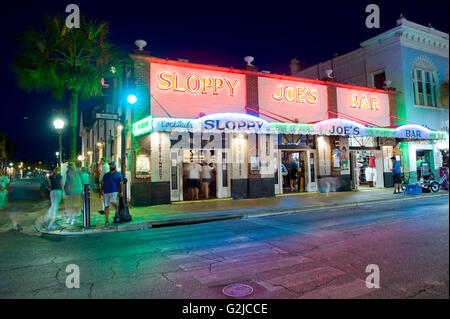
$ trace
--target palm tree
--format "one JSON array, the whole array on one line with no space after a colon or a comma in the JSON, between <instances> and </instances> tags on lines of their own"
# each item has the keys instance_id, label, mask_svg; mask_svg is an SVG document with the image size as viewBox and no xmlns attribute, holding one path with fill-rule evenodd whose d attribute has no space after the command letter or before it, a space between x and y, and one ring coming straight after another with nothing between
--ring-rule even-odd
<instances>
[{"instance_id":1,"label":"palm tree","mask_svg":"<svg viewBox=\"0 0 450 319\"><path fill-rule=\"evenodd\" d=\"M112 65L116 64L120 54L107 40L108 26L107 22L87 21L85 17L80 17L80 28L68 28L65 24L65 17L61 15L48 15L44 17L41 29L30 28L21 34L19 38L19 51L13 63L13 69L17 75L19 87L27 91L51 91L56 99L61 99L65 94L69 94L70 108L70 159L75 162L77 153L77 138L78 104L79 97L84 98L91 98L101 96L102 92L101 79L112 75L110 71Z\"/></svg>"},{"instance_id":2,"label":"palm tree","mask_svg":"<svg viewBox=\"0 0 450 319\"><path fill-rule=\"evenodd\" d=\"M16 153L16 149L15 145L12 141L8 139L7 135L4 131L0 131L0 173L6 171L7 165L7 161Z\"/></svg>"}]
</instances>

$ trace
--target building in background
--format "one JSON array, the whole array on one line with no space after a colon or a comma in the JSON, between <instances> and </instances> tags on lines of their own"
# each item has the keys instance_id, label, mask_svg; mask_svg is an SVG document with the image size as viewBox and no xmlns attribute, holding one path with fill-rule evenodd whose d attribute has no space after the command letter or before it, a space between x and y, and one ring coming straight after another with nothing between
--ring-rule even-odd
<instances>
[{"instance_id":1,"label":"building in background","mask_svg":"<svg viewBox=\"0 0 450 319\"><path fill-rule=\"evenodd\" d=\"M336 54L332 59L301 70L298 58L291 61L291 74L302 78L319 79L323 78L326 73L331 74L334 80L338 82L382 89L390 87L391 92L396 95L396 108L392 107L391 119L392 125L417 124L433 130L449 131L448 92L449 66L449 34L434 29L431 25L423 26L412 22L401 16L397 21L397 26L381 34L361 43L361 47L348 53L340 55ZM437 143L423 142L405 142L401 144L402 163L404 171L410 174L411 181L415 183L428 168L437 176L439 168L448 162L448 140ZM447 101L442 101L441 86L447 82ZM417 165L423 162L427 164L422 167Z\"/></svg>"},{"instance_id":2,"label":"building in background","mask_svg":"<svg viewBox=\"0 0 450 319\"><path fill-rule=\"evenodd\" d=\"M122 127L119 120L119 107L117 103L117 97L118 93L117 84L117 78L112 78L103 82L103 97L99 99L96 107L92 110L87 109L82 111L80 121L80 129L79 133L81 140L81 154L85 166L90 167L94 163L98 163L102 157L106 157L110 161L116 161L120 170L121 131Z\"/></svg>"},{"instance_id":3,"label":"building in background","mask_svg":"<svg viewBox=\"0 0 450 319\"><path fill-rule=\"evenodd\" d=\"M392 181L390 156L399 152L400 142L435 140L446 135L418 125L407 125L391 128L392 105L396 105L396 95L389 90L337 83L329 78L325 81L278 75L258 71L251 56L244 59L247 63L242 70L152 57L149 52L139 49L132 54L138 99L131 112L133 126L129 154L129 165L131 173L131 201L134 206L162 204L189 199L189 176L186 172L191 162L211 165L214 169L211 179L209 195L214 198L258 198L293 192L316 191L347 191L361 187L389 187ZM356 169L355 153L360 155L363 166ZM290 179L294 179L294 190L290 189ZM282 174L288 170L296 174Z\"/></svg>"}]
</instances>

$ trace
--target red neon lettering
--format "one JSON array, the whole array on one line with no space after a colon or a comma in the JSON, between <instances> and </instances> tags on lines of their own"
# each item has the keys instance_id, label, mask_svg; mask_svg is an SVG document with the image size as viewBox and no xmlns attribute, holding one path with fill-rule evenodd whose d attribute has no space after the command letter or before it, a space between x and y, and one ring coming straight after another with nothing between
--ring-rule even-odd
<instances>
[{"instance_id":1,"label":"red neon lettering","mask_svg":"<svg viewBox=\"0 0 450 319\"><path fill-rule=\"evenodd\" d=\"M236 79L233 84L229 79L225 79L226 82L230 90L230 96L235 96L235 90L238 83L238 82Z\"/></svg>"},{"instance_id":2,"label":"red neon lettering","mask_svg":"<svg viewBox=\"0 0 450 319\"><path fill-rule=\"evenodd\" d=\"M180 92L185 92L185 88L181 87L179 87L179 80L178 76L180 76L176 73L174 73L174 78L175 78L174 82L175 82L174 86L174 90Z\"/></svg>"},{"instance_id":3,"label":"red neon lettering","mask_svg":"<svg viewBox=\"0 0 450 319\"><path fill-rule=\"evenodd\" d=\"M171 75L171 73L166 71L164 72L159 73L158 77L158 81L159 80L157 84L158 88L162 89L163 90L169 90L172 86L172 80L170 79ZM166 78L166 76L168 77L170 78Z\"/></svg>"},{"instance_id":4,"label":"red neon lettering","mask_svg":"<svg viewBox=\"0 0 450 319\"><path fill-rule=\"evenodd\" d=\"M378 103L378 98L376 97L371 97L371 109L374 110L380 110L380 107Z\"/></svg>"},{"instance_id":5,"label":"red neon lettering","mask_svg":"<svg viewBox=\"0 0 450 319\"><path fill-rule=\"evenodd\" d=\"M369 106L366 95L362 95L361 98L360 109L365 109L369 110L370 109Z\"/></svg>"},{"instance_id":6,"label":"red neon lettering","mask_svg":"<svg viewBox=\"0 0 450 319\"><path fill-rule=\"evenodd\" d=\"M304 87L298 87L297 90L297 98L296 102L299 103L305 103L305 91Z\"/></svg>"},{"instance_id":7,"label":"red neon lettering","mask_svg":"<svg viewBox=\"0 0 450 319\"><path fill-rule=\"evenodd\" d=\"M285 99L290 102L293 102L295 99L295 91L293 87L286 87L285 90Z\"/></svg>"},{"instance_id":8,"label":"red neon lettering","mask_svg":"<svg viewBox=\"0 0 450 319\"><path fill-rule=\"evenodd\" d=\"M308 95L307 102L311 104L313 104L317 103L318 99L317 95L318 93L316 89L309 89L307 93Z\"/></svg>"},{"instance_id":9,"label":"red neon lettering","mask_svg":"<svg viewBox=\"0 0 450 319\"><path fill-rule=\"evenodd\" d=\"M218 78L214 78L214 84L213 91L213 95L218 95L218 89L223 87L224 83L224 81L222 79Z\"/></svg>"},{"instance_id":10,"label":"red neon lettering","mask_svg":"<svg viewBox=\"0 0 450 319\"><path fill-rule=\"evenodd\" d=\"M194 93L199 92L201 88L201 84L200 80L196 75L192 74L191 74L186 77L186 87L189 92ZM195 86L195 88L193 88L191 84L193 82L190 80L194 80Z\"/></svg>"},{"instance_id":11,"label":"red neon lettering","mask_svg":"<svg viewBox=\"0 0 450 319\"><path fill-rule=\"evenodd\" d=\"M359 100L357 95L355 94L350 93L350 97L349 95L350 101L350 108L358 108L359 106Z\"/></svg>"},{"instance_id":12,"label":"red neon lettering","mask_svg":"<svg viewBox=\"0 0 450 319\"><path fill-rule=\"evenodd\" d=\"M213 81L211 77L207 76L202 76L202 94L207 94L207 89L208 87L211 88L213 83Z\"/></svg>"},{"instance_id":13,"label":"red neon lettering","mask_svg":"<svg viewBox=\"0 0 450 319\"><path fill-rule=\"evenodd\" d=\"M272 98L273 98L278 101L282 100L284 96L284 93L282 84L278 85L278 95L274 94L272 94Z\"/></svg>"}]
</instances>

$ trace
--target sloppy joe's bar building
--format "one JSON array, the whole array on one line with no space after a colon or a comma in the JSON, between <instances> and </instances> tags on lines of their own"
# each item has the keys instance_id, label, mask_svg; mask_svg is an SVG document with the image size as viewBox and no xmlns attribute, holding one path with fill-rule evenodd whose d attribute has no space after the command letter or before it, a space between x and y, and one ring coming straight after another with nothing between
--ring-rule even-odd
<instances>
[{"instance_id":1,"label":"sloppy joe's bar building","mask_svg":"<svg viewBox=\"0 0 450 319\"><path fill-rule=\"evenodd\" d=\"M291 192L288 170L296 169L294 192L313 191L343 191L361 187L392 187L390 156L402 157L401 145L421 140L436 141L445 137L446 133L431 131L416 125L391 127L391 116L396 116L395 95L383 90L346 85L328 81L311 80L257 72L256 66L248 65L242 70L167 60L135 54L134 58L139 100L131 113L133 125L128 159L131 172L131 203L136 206L160 204L189 199L186 187L186 166L191 162L206 163L214 168L209 187L211 196L217 198L258 198ZM403 162L404 170L409 165Z\"/></svg>"}]
</instances>

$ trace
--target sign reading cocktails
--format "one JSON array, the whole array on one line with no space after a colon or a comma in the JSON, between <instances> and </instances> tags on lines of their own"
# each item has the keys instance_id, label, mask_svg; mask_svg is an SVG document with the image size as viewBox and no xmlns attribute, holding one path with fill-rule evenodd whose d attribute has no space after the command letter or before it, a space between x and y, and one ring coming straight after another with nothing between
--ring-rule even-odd
<instances>
[{"instance_id":1,"label":"sign reading cocktails","mask_svg":"<svg viewBox=\"0 0 450 319\"><path fill-rule=\"evenodd\" d=\"M167 115L158 104L162 105L170 114L172 117L183 118L197 118L201 113L208 114L220 112L245 112L245 76L240 74L216 71L200 68L193 68L154 63L151 64L150 85L151 93L158 103L151 102L151 114L154 116L162 116L166 117Z\"/></svg>"}]
</instances>

